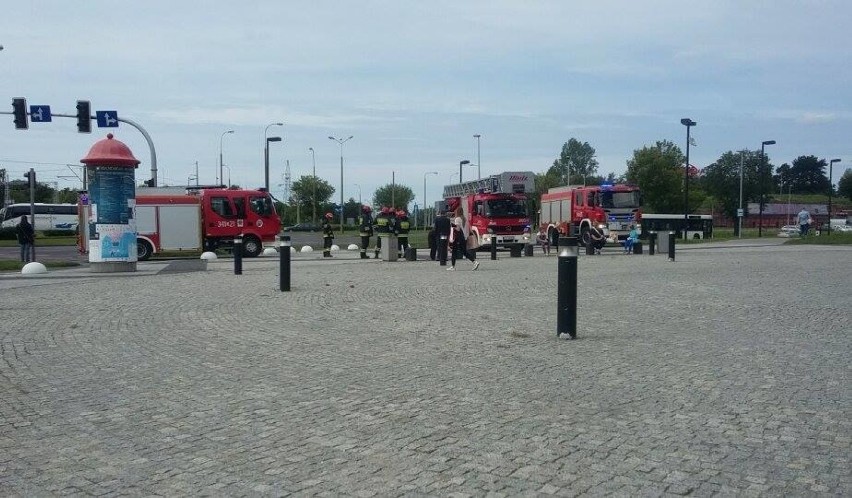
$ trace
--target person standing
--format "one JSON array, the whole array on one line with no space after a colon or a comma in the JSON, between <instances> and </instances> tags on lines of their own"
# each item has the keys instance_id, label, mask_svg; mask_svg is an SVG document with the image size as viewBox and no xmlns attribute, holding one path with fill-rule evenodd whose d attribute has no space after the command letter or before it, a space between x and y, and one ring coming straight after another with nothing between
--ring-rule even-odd
<instances>
[{"instance_id":1,"label":"person standing","mask_svg":"<svg viewBox=\"0 0 852 498\"><path fill-rule=\"evenodd\" d=\"M450 244L452 248L451 265L447 270L451 271L455 270L455 263L458 258L466 258L470 260L473 266L472 269L474 271L478 269L479 264L472 255L468 252L467 247L468 228L463 216L462 208L458 207L455 212L455 215L451 223L452 229L450 233Z\"/></svg>"},{"instance_id":2,"label":"person standing","mask_svg":"<svg viewBox=\"0 0 852 498\"><path fill-rule=\"evenodd\" d=\"M332 257L331 252L331 248L334 237L334 232L329 221L333 218L333 214L329 212L330 213L326 213L321 223L321 227L323 235L323 257Z\"/></svg>"},{"instance_id":3,"label":"person standing","mask_svg":"<svg viewBox=\"0 0 852 498\"><path fill-rule=\"evenodd\" d=\"M811 222L811 215L804 206L798 214L798 221L800 228L800 236L804 237L808 234Z\"/></svg>"},{"instance_id":4,"label":"person standing","mask_svg":"<svg viewBox=\"0 0 852 498\"><path fill-rule=\"evenodd\" d=\"M448 246L448 241L451 230L451 222L444 211L437 211L434 223L434 247L438 259L441 265L446 265Z\"/></svg>"},{"instance_id":5,"label":"person standing","mask_svg":"<svg viewBox=\"0 0 852 498\"><path fill-rule=\"evenodd\" d=\"M375 249L374 258L379 259L381 250L382 238L387 236L389 232L389 208L385 206L382 206L375 220L375 231L377 236L377 240Z\"/></svg>"},{"instance_id":6,"label":"person standing","mask_svg":"<svg viewBox=\"0 0 852 498\"><path fill-rule=\"evenodd\" d=\"M359 220L359 234L361 238L360 257L362 259L368 259L366 252L368 248L370 238L373 234L373 223L374 223L371 212L371 207L366 204L362 206L362 214Z\"/></svg>"},{"instance_id":7,"label":"person standing","mask_svg":"<svg viewBox=\"0 0 852 498\"><path fill-rule=\"evenodd\" d=\"M398 252L398 258L402 259L409 246L408 240L410 228L410 223L407 212L403 209L397 210L397 218Z\"/></svg>"},{"instance_id":8,"label":"person standing","mask_svg":"<svg viewBox=\"0 0 852 498\"><path fill-rule=\"evenodd\" d=\"M32 226L25 215L22 215L19 223L16 227L16 233L21 252L21 261L26 263L32 261L32 250L34 242L34 230Z\"/></svg>"}]
</instances>

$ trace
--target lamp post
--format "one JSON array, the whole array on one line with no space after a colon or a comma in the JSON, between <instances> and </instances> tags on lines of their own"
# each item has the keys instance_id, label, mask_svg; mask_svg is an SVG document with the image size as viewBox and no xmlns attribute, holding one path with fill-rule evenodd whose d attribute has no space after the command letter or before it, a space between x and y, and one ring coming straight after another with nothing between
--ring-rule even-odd
<instances>
[{"instance_id":1,"label":"lamp post","mask_svg":"<svg viewBox=\"0 0 852 498\"><path fill-rule=\"evenodd\" d=\"M359 184L352 184L358 189L358 193L359 205L360 206L362 202L361 197L361 188Z\"/></svg>"},{"instance_id":2,"label":"lamp post","mask_svg":"<svg viewBox=\"0 0 852 498\"><path fill-rule=\"evenodd\" d=\"M472 136L477 140L477 163L478 175L478 179L481 179L481 166L480 145L480 140L481 136L480 134L476 134Z\"/></svg>"},{"instance_id":3,"label":"lamp post","mask_svg":"<svg viewBox=\"0 0 852 498\"><path fill-rule=\"evenodd\" d=\"M220 138L219 157L219 175L217 179L217 184L224 182L223 171L223 139L226 134L233 134L235 130L229 130L224 132L223 132Z\"/></svg>"},{"instance_id":4,"label":"lamp post","mask_svg":"<svg viewBox=\"0 0 852 498\"><path fill-rule=\"evenodd\" d=\"M312 212L313 210L312 219L312 223L316 224L316 176L315 168L316 164L315 157L315 151L311 146L308 150L311 152L312 160Z\"/></svg>"},{"instance_id":5,"label":"lamp post","mask_svg":"<svg viewBox=\"0 0 852 498\"><path fill-rule=\"evenodd\" d=\"M281 137L267 137L268 129L273 126L283 126L283 123L272 123L266 126L264 133L265 142L264 155L265 188L268 193L269 189L269 142L279 142L282 140Z\"/></svg>"},{"instance_id":6,"label":"lamp post","mask_svg":"<svg viewBox=\"0 0 852 498\"><path fill-rule=\"evenodd\" d=\"M344 139L340 139L330 136L328 138L336 142L340 145L340 226L340 230L343 234L344 220L344 205L343 198L344 200L343 187L343 167L344 163L343 156L343 144L353 138L351 134L348 138Z\"/></svg>"},{"instance_id":7,"label":"lamp post","mask_svg":"<svg viewBox=\"0 0 852 498\"><path fill-rule=\"evenodd\" d=\"M685 241L687 239L688 221L688 202L689 180L689 170L690 164L689 160L690 142L690 130L692 126L696 126L698 123L688 118L681 119L681 124L685 126L687 130L686 149L686 159L684 181L684 216L683 237Z\"/></svg>"},{"instance_id":8,"label":"lamp post","mask_svg":"<svg viewBox=\"0 0 852 498\"><path fill-rule=\"evenodd\" d=\"M762 237L762 232L765 190L765 182L763 178L763 170L765 167L766 162L765 157L765 146L777 144L775 140L762 141L761 148L761 162L758 177L760 188L759 211L759 237Z\"/></svg>"},{"instance_id":9,"label":"lamp post","mask_svg":"<svg viewBox=\"0 0 852 498\"><path fill-rule=\"evenodd\" d=\"M465 165L470 164L470 160L463 160L459 162L459 183L462 183L462 177L463 179L462 170L462 166Z\"/></svg>"},{"instance_id":10,"label":"lamp post","mask_svg":"<svg viewBox=\"0 0 852 498\"><path fill-rule=\"evenodd\" d=\"M423 213L423 225L425 230L427 224L426 215L426 177L429 175L438 175L438 172L425 172L424 175L424 187L423 203L422 201L423 207L422 209Z\"/></svg>"},{"instance_id":11,"label":"lamp post","mask_svg":"<svg viewBox=\"0 0 852 498\"><path fill-rule=\"evenodd\" d=\"M741 151L741 157L739 173L739 194L738 227L738 238L742 238L742 221L744 213L743 210L743 173L744 151Z\"/></svg>"},{"instance_id":12,"label":"lamp post","mask_svg":"<svg viewBox=\"0 0 852 498\"><path fill-rule=\"evenodd\" d=\"M831 222L832 204L832 200L833 182L832 184L833 176L833 164L842 161L838 158L830 159L829 184L828 210L828 235L831 235Z\"/></svg>"},{"instance_id":13,"label":"lamp post","mask_svg":"<svg viewBox=\"0 0 852 498\"><path fill-rule=\"evenodd\" d=\"M227 183L227 185L230 189L231 185L231 172L229 166L225 165L223 165L224 169L226 169L228 174ZM224 182L224 176L222 179L223 184Z\"/></svg>"}]
</instances>

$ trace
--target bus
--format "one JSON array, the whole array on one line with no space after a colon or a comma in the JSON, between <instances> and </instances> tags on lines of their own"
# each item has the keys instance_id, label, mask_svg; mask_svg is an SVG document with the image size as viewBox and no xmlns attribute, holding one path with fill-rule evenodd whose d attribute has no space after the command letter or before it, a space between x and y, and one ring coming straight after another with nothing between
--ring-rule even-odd
<instances>
[{"instance_id":1,"label":"bus","mask_svg":"<svg viewBox=\"0 0 852 498\"><path fill-rule=\"evenodd\" d=\"M74 204L60 204L34 203L35 217L34 230L61 230L76 231L78 224L78 206ZM28 203L9 204L0 210L0 228L15 227L19 222L22 215L30 216L32 206Z\"/></svg>"},{"instance_id":2,"label":"bus","mask_svg":"<svg viewBox=\"0 0 852 498\"><path fill-rule=\"evenodd\" d=\"M658 232L673 231L683 235L684 227L684 214L665 214L643 213L641 216L641 228L642 236L646 236L648 232L653 231ZM690 239L704 239L713 237L713 219L712 215L706 215L690 214L688 218L686 229L686 237Z\"/></svg>"}]
</instances>

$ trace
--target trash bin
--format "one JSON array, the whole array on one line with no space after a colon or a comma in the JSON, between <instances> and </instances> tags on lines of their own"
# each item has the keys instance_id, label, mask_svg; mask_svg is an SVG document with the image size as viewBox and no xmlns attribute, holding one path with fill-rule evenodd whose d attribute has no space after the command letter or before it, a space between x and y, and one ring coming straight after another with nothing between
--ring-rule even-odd
<instances>
[{"instance_id":1,"label":"trash bin","mask_svg":"<svg viewBox=\"0 0 852 498\"><path fill-rule=\"evenodd\" d=\"M381 234L378 236L382 238L380 254L382 261L393 262L398 260L398 238L392 234Z\"/></svg>"},{"instance_id":2,"label":"trash bin","mask_svg":"<svg viewBox=\"0 0 852 498\"><path fill-rule=\"evenodd\" d=\"M633 244L632 248L633 250L633 254L637 254L639 255L643 254L643 246L641 241L638 241Z\"/></svg>"},{"instance_id":3,"label":"trash bin","mask_svg":"<svg viewBox=\"0 0 852 498\"><path fill-rule=\"evenodd\" d=\"M405 259L408 261L416 261L417 259L417 249L413 247L408 247L405 252Z\"/></svg>"},{"instance_id":4,"label":"trash bin","mask_svg":"<svg viewBox=\"0 0 852 498\"><path fill-rule=\"evenodd\" d=\"M533 256L534 254L534 246L531 244L526 244L524 247L524 256Z\"/></svg>"},{"instance_id":5,"label":"trash bin","mask_svg":"<svg viewBox=\"0 0 852 498\"><path fill-rule=\"evenodd\" d=\"M657 251L663 254L667 254L669 245L669 232L664 230L657 232Z\"/></svg>"}]
</instances>

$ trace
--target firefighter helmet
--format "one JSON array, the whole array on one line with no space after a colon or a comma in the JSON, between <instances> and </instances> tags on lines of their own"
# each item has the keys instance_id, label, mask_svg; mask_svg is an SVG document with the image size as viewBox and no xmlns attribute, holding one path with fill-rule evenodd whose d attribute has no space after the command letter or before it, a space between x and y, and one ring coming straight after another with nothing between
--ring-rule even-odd
<instances>
[{"instance_id":1,"label":"firefighter helmet","mask_svg":"<svg viewBox=\"0 0 852 498\"><path fill-rule=\"evenodd\" d=\"M407 216L406 211L401 209L397 211L396 214L399 217L403 217Z\"/></svg>"},{"instance_id":2,"label":"firefighter helmet","mask_svg":"<svg viewBox=\"0 0 852 498\"><path fill-rule=\"evenodd\" d=\"M381 209L381 214L389 214L390 212L390 208L386 207L388 206L383 206Z\"/></svg>"},{"instance_id":3,"label":"firefighter helmet","mask_svg":"<svg viewBox=\"0 0 852 498\"><path fill-rule=\"evenodd\" d=\"M369 204L364 204L362 207L362 211L365 213L370 213L372 210Z\"/></svg>"},{"instance_id":4,"label":"firefighter helmet","mask_svg":"<svg viewBox=\"0 0 852 498\"><path fill-rule=\"evenodd\" d=\"M330 220L333 219L333 214L331 212L327 212L325 215L325 218Z\"/></svg>"}]
</instances>

